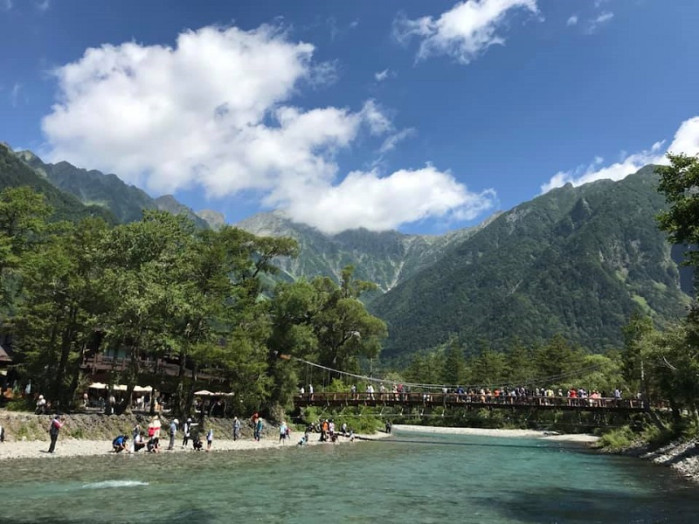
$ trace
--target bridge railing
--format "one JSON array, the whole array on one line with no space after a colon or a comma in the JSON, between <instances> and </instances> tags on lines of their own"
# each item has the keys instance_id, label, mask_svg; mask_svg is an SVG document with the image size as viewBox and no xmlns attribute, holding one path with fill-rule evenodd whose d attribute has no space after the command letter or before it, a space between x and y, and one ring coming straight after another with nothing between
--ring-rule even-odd
<instances>
[{"instance_id":1,"label":"bridge railing","mask_svg":"<svg viewBox=\"0 0 699 524\"><path fill-rule=\"evenodd\" d=\"M404 404L408 405L479 406L526 406L546 408L609 408L638 410L643 408L643 402L638 399L618 399L610 397L586 397L582 398L562 396L519 396L470 393L459 394L455 393L411 392L396 393L392 392L376 393L316 392L298 395L296 399L298 405L310 405L337 404L356 405L360 404L373 405L389 405Z\"/></svg>"}]
</instances>

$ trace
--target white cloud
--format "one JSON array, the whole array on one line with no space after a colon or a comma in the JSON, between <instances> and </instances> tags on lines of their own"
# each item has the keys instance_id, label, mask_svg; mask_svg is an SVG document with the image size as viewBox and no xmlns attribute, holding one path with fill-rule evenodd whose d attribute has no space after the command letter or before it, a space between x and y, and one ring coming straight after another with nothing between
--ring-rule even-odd
<instances>
[{"instance_id":1,"label":"white cloud","mask_svg":"<svg viewBox=\"0 0 699 524\"><path fill-rule=\"evenodd\" d=\"M593 19L587 21L584 28L584 32L587 34L592 34L596 33L601 26L607 24L613 19L614 15L612 12L603 12Z\"/></svg>"},{"instance_id":2,"label":"white cloud","mask_svg":"<svg viewBox=\"0 0 699 524\"><path fill-rule=\"evenodd\" d=\"M663 148L665 141L655 142L650 149L631 154L623 154L619 161L606 166L602 165L604 161L602 157L597 156L592 164L585 166L579 166L573 170L557 172L546 184L541 185L541 192L545 193L554 188L570 183L576 186L602 179L620 180L637 171L644 166L650 164L666 164L665 152L678 153L684 153L688 155L699 155L699 116L684 121L678 129L671 144L667 149Z\"/></svg>"},{"instance_id":3,"label":"white cloud","mask_svg":"<svg viewBox=\"0 0 699 524\"><path fill-rule=\"evenodd\" d=\"M398 143L402 141L415 135L416 133L415 128L407 128L400 131L395 132L386 137L383 142L380 148L379 147L379 152L383 154L395 149Z\"/></svg>"},{"instance_id":4,"label":"white cloud","mask_svg":"<svg viewBox=\"0 0 699 524\"><path fill-rule=\"evenodd\" d=\"M382 71L378 72L374 74L374 77L377 82L381 82L387 79L391 76L391 73L389 69L385 69Z\"/></svg>"},{"instance_id":5,"label":"white cloud","mask_svg":"<svg viewBox=\"0 0 699 524\"><path fill-rule=\"evenodd\" d=\"M395 228L401 224L436 216L458 220L470 220L494 206L495 192L490 189L478 194L470 192L449 173L442 172L429 165L421 169L397 171L385 177L380 177L376 171L351 173L337 186L330 188L300 187L286 188L291 191L314 194L314 198L308 198L304 202L290 194L288 211L295 219L312 224L323 224L320 229L328 233L336 233L349 228L363 227L375 230L386 230Z\"/></svg>"},{"instance_id":6,"label":"white cloud","mask_svg":"<svg viewBox=\"0 0 699 524\"><path fill-rule=\"evenodd\" d=\"M0 0L0 10L5 11L9 11L13 8L13 4L12 0Z\"/></svg>"},{"instance_id":7,"label":"white cloud","mask_svg":"<svg viewBox=\"0 0 699 524\"><path fill-rule=\"evenodd\" d=\"M449 55L463 65L471 62L491 46L505 43L504 38L498 35L497 31L504 23L506 14L513 9L520 8L537 14L536 0L468 0L456 4L452 9L443 13L436 19L430 16L415 19L399 18L394 24L394 35L400 41L404 42L414 37L421 39L417 60L425 59L435 55Z\"/></svg>"},{"instance_id":8,"label":"white cloud","mask_svg":"<svg viewBox=\"0 0 699 524\"><path fill-rule=\"evenodd\" d=\"M180 34L175 47L129 43L88 49L79 60L56 69L60 97L41 125L48 140L50 160L67 160L80 166L114 172L126 181L159 193L202 187L211 199L252 190L266 206L286 208L290 217L328 231L361 226L379 230L431 216L471 216L491 205L492 193L472 194L450 174L429 167L414 171L399 171L382 178L377 172L353 173L341 181L335 153L350 146L363 135L373 140L381 139L387 151L410 133L406 130L398 132L377 102L370 100L357 110L333 107L301 108L290 102L304 86L313 85L320 66L312 63L313 45L289 41L287 35L268 25L254 30L208 27Z\"/></svg>"},{"instance_id":9,"label":"white cloud","mask_svg":"<svg viewBox=\"0 0 699 524\"><path fill-rule=\"evenodd\" d=\"M51 4L51 0L40 0L42 1L37 1L35 4L36 9L41 12L45 12L50 8Z\"/></svg>"},{"instance_id":10,"label":"white cloud","mask_svg":"<svg viewBox=\"0 0 699 524\"><path fill-rule=\"evenodd\" d=\"M577 15L571 15L568 19L566 23L567 26L573 26L577 25L578 21L579 20Z\"/></svg>"}]
</instances>

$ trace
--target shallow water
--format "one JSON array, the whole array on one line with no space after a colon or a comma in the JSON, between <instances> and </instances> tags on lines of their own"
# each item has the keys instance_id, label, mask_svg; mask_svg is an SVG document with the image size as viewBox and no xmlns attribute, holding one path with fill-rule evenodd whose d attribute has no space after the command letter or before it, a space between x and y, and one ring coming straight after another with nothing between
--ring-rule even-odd
<instances>
[{"instance_id":1,"label":"shallow water","mask_svg":"<svg viewBox=\"0 0 699 524\"><path fill-rule=\"evenodd\" d=\"M101 457L28 459L0 462L0 522L148 522L227 523L242 519L261 522L376 522L591 523L595 522L614 523L696 522L699 514L699 488L678 478L671 470L636 459L598 455L571 444L537 440L463 436L401 434L388 441L263 451L145 455L113 455Z\"/></svg>"}]
</instances>

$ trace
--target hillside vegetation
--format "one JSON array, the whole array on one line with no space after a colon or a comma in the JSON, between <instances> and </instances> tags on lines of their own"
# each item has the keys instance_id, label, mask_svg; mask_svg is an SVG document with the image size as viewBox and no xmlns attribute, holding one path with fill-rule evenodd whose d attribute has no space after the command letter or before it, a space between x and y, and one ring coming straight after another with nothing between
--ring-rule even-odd
<instances>
[{"instance_id":1,"label":"hillside vegetation","mask_svg":"<svg viewBox=\"0 0 699 524\"><path fill-rule=\"evenodd\" d=\"M497 348L503 348L514 337L525 343L539 344L560 332L571 341L597 351L619 345L622 340L621 328L635 310L640 310L661 325L685 316L690 298L680 287L679 271L664 233L658 230L655 217L665 206L664 198L656 190L658 177L650 166L619 182L601 181L575 188L570 185L550 192L505 213L449 251L438 261L371 303L370 310L388 323L390 336L384 352L389 355L405 354L444 343L453 334L472 347L476 341L485 341Z\"/></svg>"}]
</instances>

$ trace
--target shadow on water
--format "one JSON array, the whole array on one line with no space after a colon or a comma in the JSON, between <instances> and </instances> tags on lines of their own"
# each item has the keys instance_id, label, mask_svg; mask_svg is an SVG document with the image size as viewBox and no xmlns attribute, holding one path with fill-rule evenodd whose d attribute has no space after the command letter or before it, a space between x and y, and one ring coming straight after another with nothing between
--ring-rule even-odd
<instances>
[{"instance_id":1,"label":"shadow on water","mask_svg":"<svg viewBox=\"0 0 699 524\"><path fill-rule=\"evenodd\" d=\"M699 500L693 504L685 497L693 497L696 492L688 488L684 494L682 489L670 492L661 490L651 493L632 494L620 491L567 487L529 492L518 492L498 503L503 515L517 522L546 523L550 522L581 523L632 523L636 524L665 523L688 523L695 522L699 509ZM571 482L576 481L572 473ZM673 504L673 499L679 503Z\"/></svg>"},{"instance_id":2,"label":"shadow on water","mask_svg":"<svg viewBox=\"0 0 699 524\"><path fill-rule=\"evenodd\" d=\"M150 524L183 523L191 524L195 523L208 524L216 522L221 522L220 518L207 510L199 508L195 508L166 514L164 514L162 518L149 516L149 517L142 519L127 520L122 522L131 522L146 521ZM73 519L62 517L51 516L39 517L33 517L29 520L13 518L8 519L6 516L0 517L0 524L94 524L96 518L92 517L83 519Z\"/></svg>"}]
</instances>

